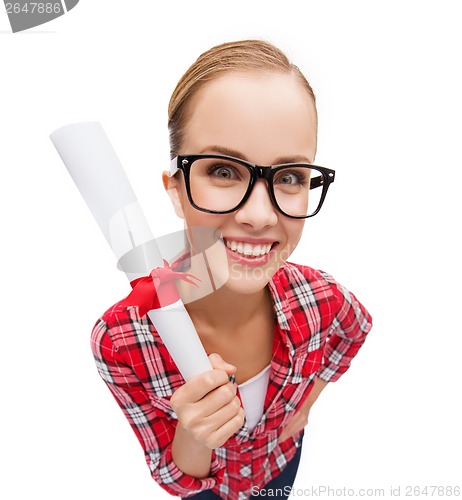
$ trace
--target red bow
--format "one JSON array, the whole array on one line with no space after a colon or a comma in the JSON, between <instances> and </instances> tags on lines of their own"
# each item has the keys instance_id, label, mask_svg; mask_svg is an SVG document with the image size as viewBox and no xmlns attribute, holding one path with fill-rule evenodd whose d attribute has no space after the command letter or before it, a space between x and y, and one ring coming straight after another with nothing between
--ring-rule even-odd
<instances>
[{"instance_id":1,"label":"red bow","mask_svg":"<svg viewBox=\"0 0 462 500\"><path fill-rule=\"evenodd\" d=\"M138 306L140 317L142 317L149 311L153 309L158 309L177 302L180 298L179 293L176 287L175 280L180 279L190 284L197 285L192 279L202 281L193 275L186 273L174 271L170 266L167 261L163 260L164 267L159 267L152 270L149 276L142 277L134 280L130 283L133 289L131 293L120 303L123 307L132 306Z\"/></svg>"}]
</instances>

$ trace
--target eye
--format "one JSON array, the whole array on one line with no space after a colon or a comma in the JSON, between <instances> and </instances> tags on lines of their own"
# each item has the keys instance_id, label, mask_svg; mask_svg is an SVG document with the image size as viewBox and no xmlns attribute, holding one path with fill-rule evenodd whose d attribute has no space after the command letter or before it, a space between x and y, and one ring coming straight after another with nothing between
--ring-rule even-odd
<instances>
[{"instance_id":1,"label":"eye","mask_svg":"<svg viewBox=\"0 0 462 500\"><path fill-rule=\"evenodd\" d=\"M220 164L215 164L207 169L207 174L218 178L224 180L235 180L239 178L238 172L232 165Z\"/></svg>"},{"instance_id":2,"label":"eye","mask_svg":"<svg viewBox=\"0 0 462 500\"><path fill-rule=\"evenodd\" d=\"M279 175L275 177L275 183L282 185L296 185L301 186L305 185L307 180L306 176L303 172L297 171L283 171Z\"/></svg>"},{"instance_id":3,"label":"eye","mask_svg":"<svg viewBox=\"0 0 462 500\"><path fill-rule=\"evenodd\" d=\"M285 173L284 175L280 177L279 182L282 184L293 184L297 182L298 181L298 177L292 173Z\"/></svg>"}]
</instances>

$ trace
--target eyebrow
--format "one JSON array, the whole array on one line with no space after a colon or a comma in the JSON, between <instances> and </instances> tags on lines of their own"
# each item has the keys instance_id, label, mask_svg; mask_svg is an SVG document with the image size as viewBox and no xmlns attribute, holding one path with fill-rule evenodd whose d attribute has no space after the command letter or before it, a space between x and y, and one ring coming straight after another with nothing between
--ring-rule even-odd
<instances>
[{"instance_id":1,"label":"eyebrow","mask_svg":"<svg viewBox=\"0 0 462 500\"><path fill-rule=\"evenodd\" d=\"M200 152L200 154L209 153L209 152L214 153L221 154L226 156L230 156L247 161L251 161L243 153L236 150L221 146L217 145L213 145L203 148ZM292 156L284 156L276 158L272 165L284 164L291 163L306 163L310 164L312 163L306 156L302 155L294 155Z\"/></svg>"}]
</instances>

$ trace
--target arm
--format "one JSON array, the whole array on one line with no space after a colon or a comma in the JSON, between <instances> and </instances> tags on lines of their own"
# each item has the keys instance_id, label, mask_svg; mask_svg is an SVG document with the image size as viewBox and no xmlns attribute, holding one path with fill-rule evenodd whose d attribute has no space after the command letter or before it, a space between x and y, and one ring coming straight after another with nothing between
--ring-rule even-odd
<instances>
[{"instance_id":1,"label":"arm","mask_svg":"<svg viewBox=\"0 0 462 500\"><path fill-rule=\"evenodd\" d=\"M188 474L199 479L209 477L212 458L212 450L194 439L181 425L177 425L172 446L172 456L174 461L179 469Z\"/></svg>"},{"instance_id":2,"label":"arm","mask_svg":"<svg viewBox=\"0 0 462 500\"><path fill-rule=\"evenodd\" d=\"M363 344L372 326L372 320L368 312L356 298L353 294L336 282L331 276L324 272L320 272L323 279L317 281L319 289L324 293L319 296L330 296L332 300L321 303L324 345L323 352L323 361L317 373L317 377L307 398L299 409L289 421L283 430L279 439L279 443L298 433L307 425L309 412L312 406L329 382L334 382L344 373L348 370L352 360ZM328 287L329 294L325 293Z\"/></svg>"},{"instance_id":3,"label":"arm","mask_svg":"<svg viewBox=\"0 0 462 500\"><path fill-rule=\"evenodd\" d=\"M312 406L326 386L329 383L321 379L317 378L314 383L313 387L306 400L302 406L303 411L305 412L307 416Z\"/></svg>"},{"instance_id":4,"label":"arm","mask_svg":"<svg viewBox=\"0 0 462 500\"><path fill-rule=\"evenodd\" d=\"M199 375L191 379L174 393L171 399L171 405L178 417L178 422L172 447L172 456L179 469L192 476L199 478L208 477L210 470L210 466L213 449L221 446L242 426L244 419L244 411L236 394L236 388L227 377L235 372L236 367L225 363L218 354L211 354L209 358L214 370Z\"/></svg>"},{"instance_id":5,"label":"arm","mask_svg":"<svg viewBox=\"0 0 462 500\"><path fill-rule=\"evenodd\" d=\"M352 361L364 343L367 335L372 327L372 318L368 312L355 296L326 273L321 273L330 285L335 297L329 321L330 328L327 333L324 351L324 361L318 373L318 377L327 382L335 382L348 370Z\"/></svg>"},{"instance_id":6,"label":"arm","mask_svg":"<svg viewBox=\"0 0 462 500\"><path fill-rule=\"evenodd\" d=\"M197 492L214 488L223 474L223 466L212 451L208 464L208 475L200 478L185 473L178 467L173 458L172 444L176 433L177 421L168 399L157 397L148 387L143 384L132 366L135 359L139 368L141 363L155 363L159 360L155 356L144 359L141 352L133 347L129 352L123 350L129 340L128 325L124 318L118 317L110 329L102 319L95 326L92 333L91 344L98 371L122 410L136 435L144 451L146 461L154 480L164 489L172 495L187 496L193 491ZM159 373L159 376L168 377L168 373ZM162 367L156 364L156 370ZM119 326L114 326L120 321Z\"/></svg>"},{"instance_id":7,"label":"arm","mask_svg":"<svg viewBox=\"0 0 462 500\"><path fill-rule=\"evenodd\" d=\"M289 421L279 437L278 442L282 442L301 431L308 423L308 417L312 406L320 394L329 383L321 379L317 378L314 383L312 388L307 398L300 408Z\"/></svg>"}]
</instances>

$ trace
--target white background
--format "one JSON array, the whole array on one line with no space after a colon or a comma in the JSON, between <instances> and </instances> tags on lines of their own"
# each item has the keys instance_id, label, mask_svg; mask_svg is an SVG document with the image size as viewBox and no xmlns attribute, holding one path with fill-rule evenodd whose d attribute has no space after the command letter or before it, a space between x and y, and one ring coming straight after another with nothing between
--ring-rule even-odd
<instances>
[{"instance_id":1,"label":"white background","mask_svg":"<svg viewBox=\"0 0 462 500\"><path fill-rule=\"evenodd\" d=\"M56 128L75 121L98 120L106 129L157 235L182 228L161 186L160 174L169 161L166 113L168 98L180 76L201 52L218 43L239 38L265 38L281 47L308 76L317 94L320 123L317 163L336 169L337 175L321 214L307 223L303 239L291 260L327 270L356 294L373 314L375 326L349 372L338 382L327 388L311 412L295 491L320 486L335 488L395 488L408 486L461 485L461 291L461 156L462 78L460 70L461 29L457 1L241 1L226 2L82 0L69 14L25 33L11 34L6 14L0 11L0 104L1 302L0 497L8 500L106 498L140 500L170 498L150 477L140 446L123 415L97 373L90 353L89 334L95 320L107 307L128 293L127 278L116 270L113 255L47 136Z\"/></svg>"}]
</instances>

